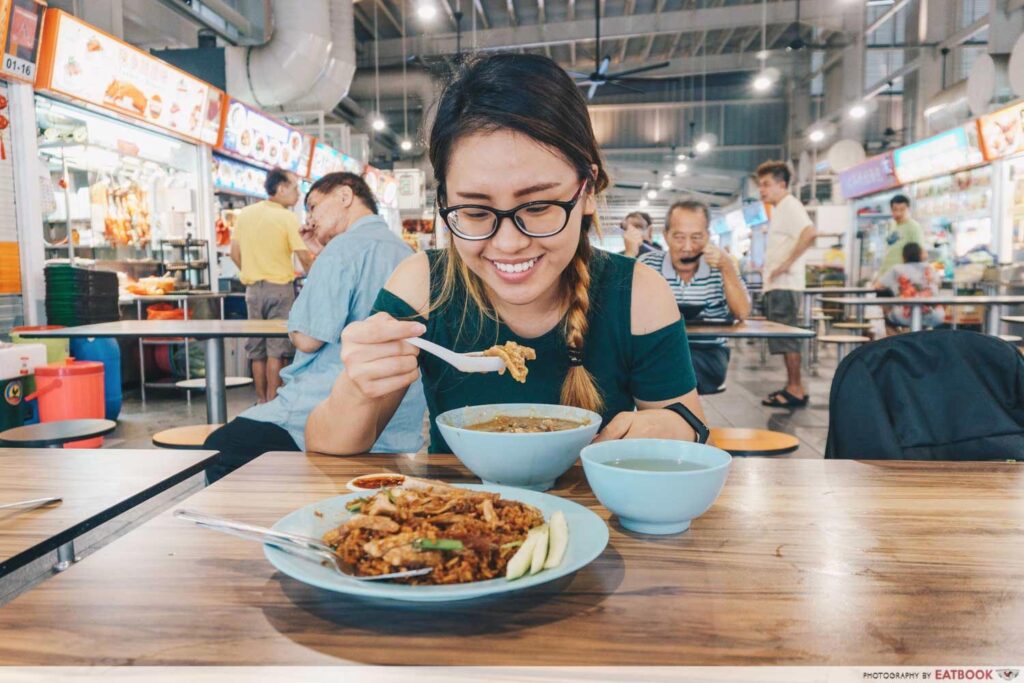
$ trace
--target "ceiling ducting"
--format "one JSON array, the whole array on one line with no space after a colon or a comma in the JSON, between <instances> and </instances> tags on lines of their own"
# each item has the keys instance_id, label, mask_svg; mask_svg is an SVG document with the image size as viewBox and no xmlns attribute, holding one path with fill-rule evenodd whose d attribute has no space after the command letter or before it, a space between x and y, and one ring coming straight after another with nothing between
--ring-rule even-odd
<instances>
[{"instance_id":1,"label":"ceiling ducting","mask_svg":"<svg viewBox=\"0 0 1024 683\"><path fill-rule=\"evenodd\" d=\"M265 108L330 110L346 96L355 71L353 8L351 0L271 0L273 28L270 39L266 44L254 47L231 47L226 50L227 89L231 95Z\"/></svg>"}]
</instances>

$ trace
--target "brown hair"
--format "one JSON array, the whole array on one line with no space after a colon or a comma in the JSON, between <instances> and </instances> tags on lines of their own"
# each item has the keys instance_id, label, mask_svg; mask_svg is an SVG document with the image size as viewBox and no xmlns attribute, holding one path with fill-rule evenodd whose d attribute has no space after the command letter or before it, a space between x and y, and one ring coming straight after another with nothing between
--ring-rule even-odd
<instances>
[{"instance_id":1,"label":"brown hair","mask_svg":"<svg viewBox=\"0 0 1024 683\"><path fill-rule=\"evenodd\" d=\"M438 185L438 202L445 203L446 176L455 145L461 138L475 133L505 129L520 133L557 152L576 170L579 179L588 181L587 191L598 194L609 185L585 100L576 85L562 68L545 56L498 53L467 59L441 95L430 136L429 155ZM562 274L560 285L568 310L565 318L564 337L569 350L570 366L561 390L561 403L601 412L603 400L592 376L582 363L588 327L590 273L588 265L594 253L589 240L589 231L597 216L584 215L580 238L572 261ZM480 278L471 272L451 242L449 246L441 294L430 307L435 310L451 298L460 283L483 315L499 320ZM468 311L469 299L464 302L463 315Z\"/></svg>"},{"instance_id":2,"label":"brown hair","mask_svg":"<svg viewBox=\"0 0 1024 683\"><path fill-rule=\"evenodd\" d=\"M784 161L774 160L763 162L758 166L754 174L758 178L769 175L777 181L782 181L788 188L791 178L791 172L788 165Z\"/></svg>"}]
</instances>

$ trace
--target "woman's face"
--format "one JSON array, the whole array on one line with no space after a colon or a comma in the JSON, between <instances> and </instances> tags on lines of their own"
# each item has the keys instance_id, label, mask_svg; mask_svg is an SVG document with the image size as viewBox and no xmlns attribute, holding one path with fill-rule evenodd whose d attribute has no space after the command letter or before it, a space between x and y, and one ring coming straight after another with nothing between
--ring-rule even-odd
<instances>
[{"instance_id":1,"label":"woman's face","mask_svg":"<svg viewBox=\"0 0 1024 683\"><path fill-rule=\"evenodd\" d=\"M448 205L477 204L508 210L527 202L541 200L569 201L579 189L582 181L572 166L554 151L521 134L506 130L468 135L457 142L452 154L446 180L446 200ZM573 259L580 237L582 217L595 211L593 195L585 191L574 208L565 229L551 237L532 238L519 231L510 219L503 220L492 238L481 241L467 241L452 235L453 243L470 270L480 277L488 287L494 303L517 306L558 301L560 276Z\"/></svg>"}]
</instances>

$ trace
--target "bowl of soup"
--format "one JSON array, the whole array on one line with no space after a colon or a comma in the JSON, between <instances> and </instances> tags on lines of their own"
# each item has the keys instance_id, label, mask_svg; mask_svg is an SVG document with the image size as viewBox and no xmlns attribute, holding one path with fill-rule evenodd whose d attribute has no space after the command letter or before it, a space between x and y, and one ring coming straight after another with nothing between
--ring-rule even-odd
<instances>
[{"instance_id":1,"label":"bowl of soup","mask_svg":"<svg viewBox=\"0 0 1024 683\"><path fill-rule=\"evenodd\" d=\"M435 421L439 430L454 454L465 466L485 483L520 487L540 491L552 489L556 479L568 470L577 460L583 447L592 441L601 425L601 417L593 412L568 406L541 404L492 404L455 409L439 415Z\"/></svg>"},{"instance_id":2,"label":"bowl of soup","mask_svg":"<svg viewBox=\"0 0 1024 683\"><path fill-rule=\"evenodd\" d=\"M688 530L691 522L712 507L725 484L732 458L727 452L712 446L685 441L650 439L630 439L604 442L584 447L581 458L588 483L601 504L617 516L622 527L631 531L647 534L674 534Z\"/></svg>"}]
</instances>

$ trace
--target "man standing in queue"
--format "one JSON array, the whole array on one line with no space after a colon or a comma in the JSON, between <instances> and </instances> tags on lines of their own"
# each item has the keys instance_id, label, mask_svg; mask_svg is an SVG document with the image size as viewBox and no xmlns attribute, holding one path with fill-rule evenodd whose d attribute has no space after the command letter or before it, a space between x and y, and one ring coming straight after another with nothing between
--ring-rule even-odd
<instances>
[{"instance_id":1,"label":"man standing in queue","mask_svg":"<svg viewBox=\"0 0 1024 683\"><path fill-rule=\"evenodd\" d=\"M791 172L783 161L769 161L760 165L755 172L762 201L772 207L763 267L766 314L769 320L791 326L799 325L802 293L806 285L806 252L814 243L817 233L807 212L799 200L789 192ZM794 339L768 339L769 353L784 355L787 378L786 387L768 395L761 404L771 407L798 408L807 406L808 396L801 379L801 341Z\"/></svg>"},{"instance_id":2,"label":"man standing in queue","mask_svg":"<svg viewBox=\"0 0 1024 683\"><path fill-rule=\"evenodd\" d=\"M242 209L237 217L229 256L240 271L240 280L246 287L246 302L249 320L287 319L295 299L294 282L295 278L292 255L296 255L304 270L308 272L314 258L299 234L299 219L292 209L299 200L298 177L293 173L277 168L268 172L264 187L269 198ZM280 371L294 354L294 348L288 339L249 338L246 343L246 351L251 364L258 404L274 399L281 383Z\"/></svg>"}]
</instances>

